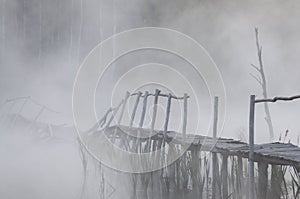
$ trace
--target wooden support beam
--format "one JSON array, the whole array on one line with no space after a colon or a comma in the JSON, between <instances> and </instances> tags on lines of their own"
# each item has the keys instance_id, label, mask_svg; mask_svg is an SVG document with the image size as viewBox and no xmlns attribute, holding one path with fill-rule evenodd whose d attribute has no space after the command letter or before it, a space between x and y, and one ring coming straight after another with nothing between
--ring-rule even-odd
<instances>
[{"instance_id":1,"label":"wooden support beam","mask_svg":"<svg viewBox=\"0 0 300 199\"><path fill-rule=\"evenodd\" d=\"M139 124L139 128L142 128L143 126L145 116L146 112L147 105L148 93L149 95L148 91L145 91L144 95L143 106L140 120Z\"/></svg>"},{"instance_id":2,"label":"wooden support beam","mask_svg":"<svg viewBox=\"0 0 300 199\"><path fill-rule=\"evenodd\" d=\"M268 185L268 164L264 162L258 162L258 199L266 199L267 195Z\"/></svg>"},{"instance_id":3,"label":"wooden support beam","mask_svg":"<svg viewBox=\"0 0 300 199\"><path fill-rule=\"evenodd\" d=\"M272 165L271 170L271 187L270 189L269 198L276 199L280 199L281 197L281 193L280 191L281 189L280 185L281 186L279 182L279 175L280 175L278 170L278 166L276 165Z\"/></svg>"},{"instance_id":4,"label":"wooden support beam","mask_svg":"<svg viewBox=\"0 0 300 199\"><path fill-rule=\"evenodd\" d=\"M184 98L183 113L183 118L182 133L184 138L186 136L187 120L187 115L188 103L187 99L188 101L188 97L187 93L184 94Z\"/></svg>"},{"instance_id":5,"label":"wooden support beam","mask_svg":"<svg viewBox=\"0 0 300 199\"><path fill-rule=\"evenodd\" d=\"M160 92L162 92L158 89L155 90L154 102L153 111L151 123L150 135L146 145L148 149L148 151L151 151L151 136L153 135L154 131L156 118L157 112L158 97Z\"/></svg>"},{"instance_id":6,"label":"wooden support beam","mask_svg":"<svg viewBox=\"0 0 300 199\"><path fill-rule=\"evenodd\" d=\"M123 118L124 113L127 103L128 100L130 96L130 93L127 91L125 95L124 102L122 106L120 114L117 125L120 126ZM120 142L121 142L120 144L124 146L127 149L129 149L129 143L127 138L128 137L122 134L120 134L120 140L121 138ZM114 139L116 138L113 138L113 144L115 141Z\"/></svg>"},{"instance_id":7,"label":"wooden support beam","mask_svg":"<svg viewBox=\"0 0 300 199\"><path fill-rule=\"evenodd\" d=\"M217 162L217 154L213 152L212 155L212 199L216 199L217 197ZM217 143L217 132L218 114L218 97L215 97L214 100L214 112L213 129L213 141L214 145L213 148L215 148L215 144Z\"/></svg>"},{"instance_id":8,"label":"wooden support beam","mask_svg":"<svg viewBox=\"0 0 300 199\"><path fill-rule=\"evenodd\" d=\"M251 95L250 98L250 102L249 127L249 199L254 199L255 195L254 178L254 128L255 110L255 95Z\"/></svg>"},{"instance_id":9,"label":"wooden support beam","mask_svg":"<svg viewBox=\"0 0 300 199\"><path fill-rule=\"evenodd\" d=\"M133 125L134 120L136 113L140 98L142 94L141 92L138 92L138 94L134 105L132 113L129 127L131 128Z\"/></svg>"},{"instance_id":10,"label":"wooden support beam","mask_svg":"<svg viewBox=\"0 0 300 199\"><path fill-rule=\"evenodd\" d=\"M223 199L227 199L228 197L228 155L226 154L222 154L223 158L222 156L222 167L221 171L222 183L222 197Z\"/></svg>"},{"instance_id":11,"label":"wooden support beam","mask_svg":"<svg viewBox=\"0 0 300 199\"><path fill-rule=\"evenodd\" d=\"M237 179L237 187L238 185L237 192L237 197L241 199L245 198L244 195L245 197L244 190L245 192L244 187L245 187L244 180L243 163L243 161L242 156L238 156L238 160L237 173L236 175Z\"/></svg>"},{"instance_id":12,"label":"wooden support beam","mask_svg":"<svg viewBox=\"0 0 300 199\"><path fill-rule=\"evenodd\" d=\"M200 151L199 147L195 147L191 152L191 173L192 183L193 187L192 188L193 198L195 198L199 197L200 194L203 194L199 192L200 185L199 182L199 172L198 174L200 168L199 161L199 151Z\"/></svg>"},{"instance_id":13,"label":"wooden support beam","mask_svg":"<svg viewBox=\"0 0 300 199\"><path fill-rule=\"evenodd\" d=\"M163 137L163 147L165 147L165 144L167 136L168 127L170 114L171 104L171 94L169 94L167 102L166 113L164 128Z\"/></svg>"},{"instance_id":14,"label":"wooden support beam","mask_svg":"<svg viewBox=\"0 0 300 199\"><path fill-rule=\"evenodd\" d=\"M121 124L125 109L125 108L127 104L128 99L130 95L130 94L127 90L124 100L124 102L121 109L120 115L118 121L118 125L120 125Z\"/></svg>"},{"instance_id":15,"label":"wooden support beam","mask_svg":"<svg viewBox=\"0 0 300 199\"><path fill-rule=\"evenodd\" d=\"M139 130L138 128L137 132L138 130L137 137L135 145L136 151L137 151L141 152L142 148L141 150L142 145L141 147L142 144L140 140L140 128L144 127L143 126L144 121L146 112L147 105L148 91L145 91L144 96L142 111L140 120L139 125Z\"/></svg>"}]
</instances>

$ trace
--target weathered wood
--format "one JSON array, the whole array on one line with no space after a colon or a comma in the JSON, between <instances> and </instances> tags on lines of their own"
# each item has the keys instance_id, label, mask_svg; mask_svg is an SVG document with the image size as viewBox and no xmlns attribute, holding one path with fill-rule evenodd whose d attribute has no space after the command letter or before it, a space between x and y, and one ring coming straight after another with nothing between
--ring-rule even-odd
<instances>
[{"instance_id":1,"label":"weathered wood","mask_svg":"<svg viewBox=\"0 0 300 199\"><path fill-rule=\"evenodd\" d=\"M276 165L272 165L271 170L271 185L270 189L269 198L274 199L280 199L281 197L281 191L280 193L281 188L279 183L280 179L279 181L279 175L278 166Z\"/></svg>"},{"instance_id":2,"label":"weathered wood","mask_svg":"<svg viewBox=\"0 0 300 199\"><path fill-rule=\"evenodd\" d=\"M174 99L180 100L184 99L184 97L180 97L171 95L171 98ZM169 95L170 94L165 94L159 93L158 96L161 97L168 97ZM138 91L137 93L132 93L131 96L138 95ZM157 94L153 93L155 94L149 93L149 96L154 96ZM188 96L187 96L188 98L190 97ZM143 95L142 96L143 98Z\"/></svg>"},{"instance_id":3,"label":"weathered wood","mask_svg":"<svg viewBox=\"0 0 300 199\"><path fill-rule=\"evenodd\" d=\"M151 151L151 136L153 135L154 131L156 118L157 112L158 97L160 92L162 92L158 89L155 90L154 102L153 111L151 123L150 135L146 145L149 151Z\"/></svg>"},{"instance_id":4,"label":"weathered wood","mask_svg":"<svg viewBox=\"0 0 300 199\"><path fill-rule=\"evenodd\" d=\"M186 138L187 121L187 117L188 101L188 96L185 92L184 96L183 113L183 119L182 130L182 134L183 138ZM183 190L183 195L184 197L186 193L185 193L187 189L187 185L188 181L186 180L186 176L183 176L183 179L179 178L181 179L178 182L180 188L180 186L182 187L184 191ZM183 170L183 172L186 172L187 166L186 155L187 157L186 151L185 151L182 156L181 159L181 166ZM182 175L187 175L186 173L182 173Z\"/></svg>"},{"instance_id":5,"label":"weathered wood","mask_svg":"<svg viewBox=\"0 0 300 199\"><path fill-rule=\"evenodd\" d=\"M255 195L254 178L254 122L255 104L255 95L251 95L250 98L250 106L249 125L249 199L253 199Z\"/></svg>"},{"instance_id":6,"label":"weathered wood","mask_svg":"<svg viewBox=\"0 0 300 199\"><path fill-rule=\"evenodd\" d=\"M121 124L125 109L125 108L127 104L128 99L130 95L130 93L128 92L126 92L123 105L122 107L118 121L118 123L116 124L120 125Z\"/></svg>"},{"instance_id":7,"label":"weathered wood","mask_svg":"<svg viewBox=\"0 0 300 199\"><path fill-rule=\"evenodd\" d=\"M148 91L145 91L144 95L143 106L140 120L139 124L139 128L142 128L143 126L145 116L146 112L147 105L147 101L149 93Z\"/></svg>"},{"instance_id":8,"label":"weathered wood","mask_svg":"<svg viewBox=\"0 0 300 199\"><path fill-rule=\"evenodd\" d=\"M141 144L140 135L140 128L144 127L143 126L145 116L146 112L147 105L148 91L145 91L145 93L143 97L144 97L142 110L141 117L140 119L138 132L135 145L136 150L140 150L141 153L142 142Z\"/></svg>"},{"instance_id":9,"label":"weathered wood","mask_svg":"<svg viewBox=\"0 0 300 199\"><path fill-rule=\"evenodd\" d=\"M238 185L237 192L237 198L243 199L244 197L245 199L244 194L244 186L245 188L244 182L244 178L243 165L243 161L242 156L238 156L237 174L236 176L237 178L237 187Z\"/></svg>"},{"instance_id":10,"label":"weathered wood","mask_svg":"<svg viewBox=\"0 0 300 199\"><path fill-rule=\"evenodd\" d=\"M268 185L268 164L262 161L260 162L258 162L258 199L266 199L267 195Z\"/></svg>"},{"instance_id":11,"label":"weathered wood","mask_svg":"<svg viewBox=\"0 0 300 199\"><path fill-rule=\"evenodd\" d=\"M212 190L212 199L216 199L217 187L217 154L213 152L212 155ZM214 147L217 142L217 131L218 113L218 97L215 97L214 100L214 113L213 130L213 146L214 144Z\"/></svg>"},{"instance_id":12,"label":"weathered wood","mask_svg":"<svg viewBox=\"0 0 300 199\"><path fill-rule=\"evenodd\" d=\"M164 126L163 141L163 146L164 148L165 144L167 136L168 127L170 114L171 104L171 95L170 93L167 101L167 103L166 114Z\"/></svg>"},{"instance_id":13,"label":"weathered wood","mask_svg":"<svg viewBox=\"0 0 300 199\"><path fill-rule=\"evenodd\" d=\"M188 96L185 92L184 96L184 100L183 111L183 119L182 132L184 138L186 134L187 124L187 115L188 103L187 99L188 101Z\"/></svg>"},{"instance_id":14,"label":"weathered wood","mask_svg":"<svg viewBox=\"0 0 300 199\"><path fill-rule=\"evenodd\" d=\"M193 199L194 198L200 197L199 186L200 186L199 181L199 172L200 167L199 162L199 152L200 148L199 147L197 148L193 148L195 149L191 151L191 174L193 188L192 186Z\"/></svg>"},{"instance_id":15,"label":"weathered wood","mask_svg":"<svg viewBox=\"0 0 300 199\"><path fill-rule=\"evenodd\" d=\"M221 171L222 181L222 198L227 199L228 197L228 155L226 154L222 154L222 167Z\"/></svg>"},{"instance_id":16,"label":"weathered wood","mask_svg":"<svg viewBox=\"0 0 300 199\"><path fill-rule=\"evenodd\" d=\"M124 113L127 103L129 96L130 98L130 93L127 91L125 95L123 106L122 106L120 114L117 125L120 126L121 124ZM121 134L120 137L121 138L120 143L122 145L127 149L129 149L129 143L126 135ZM113 139L113 143L115 142Z\"/></svg>"},{"instance_id":17,"label":"weathered wood","mask_svg":"<svg viewBox=\"0 0 300 199\"><path fill-rule=\"evenodd\" d=\"M133 109L130 122L129 127L132 127L133 125L133 124L135 117L136 113L140 98L142 94L143 93L139 92L136 99Z\"/></svg>"}]
</instances>

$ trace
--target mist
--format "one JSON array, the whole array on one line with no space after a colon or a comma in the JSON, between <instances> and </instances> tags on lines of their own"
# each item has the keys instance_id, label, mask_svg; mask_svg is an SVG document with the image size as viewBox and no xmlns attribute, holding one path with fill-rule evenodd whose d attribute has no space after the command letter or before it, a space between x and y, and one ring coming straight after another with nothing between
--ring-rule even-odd
<instances>
[{"instance_id":1,"label":"mist","mask_svg":"<svg viewBox=\"0 0 300 199\"><path fill-rule=\"evenodd\" d=\"M234 0L229 2L212 0L167 1L151 0L111 1L105 0L0 0L0 106L1 115L0 156L2 160L0 168L0 198L79 198L82 184L82 167L77 144L72 109L72 95L73 85L80 65L88 54L96 45L115 34L134 28L147 27L161 27L177 30L193 38L205 48L218 67L223 79L227 95L225 125L219 133L221 137L240 139L247 142L248 132L249 96L254 93L258 98L262 98L261 86L249 75L256 72L249 64L258 64L254 28L258 26L263 50L263 58L268 85L269 97L294 95L300 93L299 64L300 42L298 38L300 34L299 17L300 2L294 1L242 1ZM46 111L41 114L36 122L58 126L58 132L68 132L60 142L52 141L46 144L36 141L31 132L23 129L22 122L18 119L14 119L14 115L19 113L26 119L26 124L30 125L40 111L40 107L29 102L20 113L23 101L19 101L12 106L6 103L7 99L28 96L56 112ZM115 62L110 72L115 75L106 76L104 82L116 82L118 77L133 66L150 62L155 62L167 64L176 69L184 68L188 64L167 53L147 50L131 54ZM273 121L276 142L289 129L287 139L296 145L300 130L298 119L299 102L269 104ZM200 106L200 132L192 132L196 134L213 135L207 130L212 114L210 98L204 80L193 75L193 71L186 71L203 96ZM255 143L265 143L269 141L268 129L264 117L263 106L257 106ZM97 116L101 117L109 107L110 101L99 93L96 97ZM112 85L106 84L98 93L111 90ZM115 103L125 95L125 91L116 96ZM183 92L178 84L178 91L182 96ZM10 128L12 120L16 127ZM173 121L172 125L176 128L177 123Z\"/></svg>"}]
</instances>

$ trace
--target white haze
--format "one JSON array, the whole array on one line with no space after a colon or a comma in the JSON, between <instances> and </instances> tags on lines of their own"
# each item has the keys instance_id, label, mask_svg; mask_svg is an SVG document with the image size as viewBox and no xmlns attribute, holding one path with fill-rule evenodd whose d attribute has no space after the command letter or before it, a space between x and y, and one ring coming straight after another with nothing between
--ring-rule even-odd
<instances>
[{"instance_id":1,"label":"white haze","mask_svg":"<svg viewBox=\"0 0 300 199\"><path fill-rule=\"evenodd\" d=\"M261 98L261 91L259 86L249 73L256 73L250 64L257 64L254 27L259 27L261 42L263 46L263 55L270 97L292 95L300 93L299 63L300 43L299 37L300 33L299 16L300 2L294 1L268 1L235 0L231 1L169 0L165 1L153 0L133 0L129 1L103 0L0 0L0 103L9 98L24 96L30 96L42 103L60 112L59 116L51 113L46 113L39 119L47 122L61 124L66 123L72 126L72 109L71 102L72 88L75 76L81 62L91 49L97 44L115 33L133 28L149 26L166 27L180 31L192 37L205 47L219 68L223 77L227 94L227 115L222 137L232 137L238 139L241 133L247 138L249 94L256 94ZM77 158L69 145L45 147L43 153L26 141L26 137L13 137L1 136L0 198L41 198L49 192L48 188L55 185L54 190L63 194L60 186L56 187L55 183L69 184L70 189L77 190L80 185L81 176L80 169L71 166L79 167ZM270 105L275 132L275 140L289 128L290 132L287 139L296 144L300 128L298 120L298 114L300 110L300 101L274 104ZM268 130L264 118L263 106L258 106L256 117L256 143L268 142ZM10 195L15 192L13 186L17 190L40 190L34 195ZM154 55L149 52L149 57L145 56L134 64L144 60L154 62L148 58L164 61L158 54ZM124 70L122 65L127 60L121 60L115 71L116 77ZM34 118L36 110L24 110L23 114L30 119ZM57 198L74 198L74 192L70 191L68 195L61 195ZM51 174L59 175L63 171L64 180L52 178ZM204 118L210 118L210 110L205 110L202 114ZM17 147L24 147L24 154L15 153L13 150L21 151ZM106 107L99 107L98 113L100 117ZM43 176L52 179L36 179L31 176ZM207 94L204 85L199 85L199 89ZM55 156L44 160L44 153ZM62 163L61 167L53 170L58 161ZM55 195L49 194L47 198L55 198ZM9 110L4 107L1 113ZM42 180L50 183L41 184Z\"/></svg>"}]
</instances>

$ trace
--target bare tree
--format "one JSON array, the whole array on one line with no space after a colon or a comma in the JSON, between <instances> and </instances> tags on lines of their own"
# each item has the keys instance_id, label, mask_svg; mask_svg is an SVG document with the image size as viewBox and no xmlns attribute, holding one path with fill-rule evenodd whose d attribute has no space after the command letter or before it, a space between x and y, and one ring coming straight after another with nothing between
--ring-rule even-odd
<instances>
[{"instance_id":1,"label":"bare tree","mask_svg":"<svg viewBox=\"0 0 300 199\"><path fill-rule=\"evenodd\" d=\"M266 76L265 76L263 63L262 56L262 47L259 42L259 39L258 28L255 28L256 43L258 59L258 66L251 64L251 65L258 73L258 75L249 74L258 82L262 89L263 98L268 99L267 86ZM274 133L272 121L270 112L269 108L268 103L265 102L264 105L265 115L265 119L267 123L269 131L270 141L273 141L274 137Z\"/></svg>"}]
</instances>

